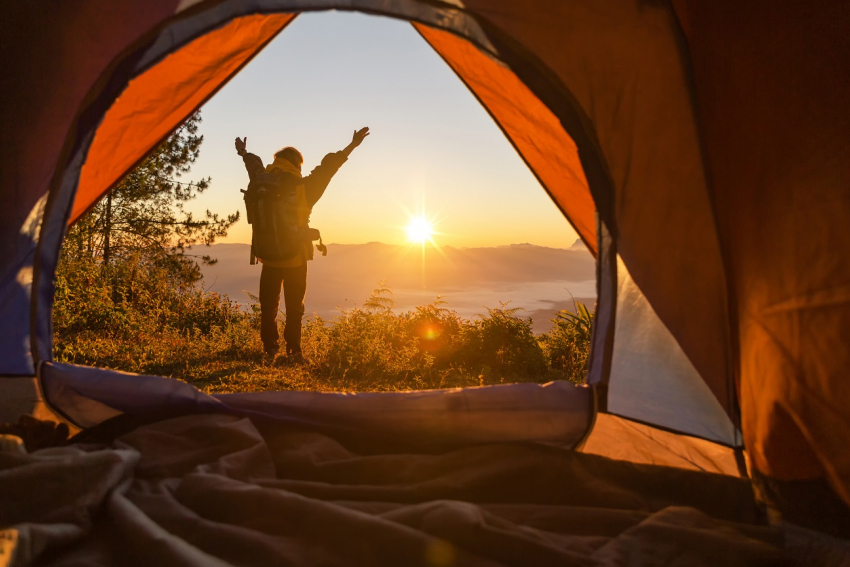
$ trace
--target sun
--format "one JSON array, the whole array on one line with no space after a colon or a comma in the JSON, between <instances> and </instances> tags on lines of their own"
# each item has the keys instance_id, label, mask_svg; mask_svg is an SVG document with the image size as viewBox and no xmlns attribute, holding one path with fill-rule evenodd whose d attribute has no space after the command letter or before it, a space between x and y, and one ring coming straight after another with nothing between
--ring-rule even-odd
<instances>
[{"instance_id":1,"label":"sun","mask_svg":"<svg viewBox=\"0 0 850 567\"><path fill-rule=\"evenodd\" d=\"M433 232L433 228L431 223L423 217L412 218L407 226L406 230L409 241L416 243L423 244L431 239Z\"/></svg>"}]
</instances>

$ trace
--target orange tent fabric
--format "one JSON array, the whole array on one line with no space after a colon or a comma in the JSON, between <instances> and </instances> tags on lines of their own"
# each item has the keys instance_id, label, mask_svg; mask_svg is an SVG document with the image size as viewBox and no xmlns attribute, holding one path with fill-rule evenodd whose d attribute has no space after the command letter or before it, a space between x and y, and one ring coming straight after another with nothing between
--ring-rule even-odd
<instances>
[{"instance_id":1,"label":"orange tent fabric","mask_svg":"<svg viewBox=\"0 0 850 567\"><path fill-rule=\"evenodd\" d=\"M594 123L618 193L613 195L620 251L635 279L727 412L734 412L729 382L724 290L720 260L687 86L682 71L682 55L676 42L656 31L670 32L672 13L662 8L643 12L620 6L617 17L576 6L560 5L560 12L544 22L526 18L512 18L492 2L473 7L537 54L569 87ZM71 220L76 219L146 152L176 126L252 54L250 35L235 25L268 26L267 38L284 25L292 15L243 17L191 43L133 81L104 119L84 168ZM595 210L574 144L555 116L508 68L493 61L460 38L419 25L420 30L482 101L573 223L591 250L595 250ZM652 68L654 77L636 92L620 93L620 97L599 97L609 89L615 94L636 68ZM634 53L631 44L617 39L614 51L602 49L632 27L645 24L644 53ZM561 22L573 22L570 58L558 55L564 50ZM666 300L680 294L702 298L697 306ZM230 68L207 77L220 58L230 61ZM122 142L131 138L127 125L145 135L135 145ZM141 129L136 119L140 108L152 114ZM165 108L176 107L163 121L157 111L156 100ZM589 65L605 70L600 76L587 74ZM670 234L687 245L670 246ZM198 61L205 61L204 72L196 72ZM642 134L653 143L635 142ZM678 276L683 269L691 276L684 280ZM673 156L659 163L659 153ZM548 2L536 0L543 12ZM609 122L619 112L623 120ZM283 19L273 24L262 23L275 18ZM661 108L656 100L669 100ZM204 84L203 93L194 88Z\"/></svg>"},{"instance_id":2,"label":"orange tent fabric","mask_svg":"<svg viewBox=\"0 0 850 567\"><path fill-rule=\"evenodd\" d=\"M520 81L512 71L484 54L468 42L450 33L414 23L417 30L440 55L474 94L500 127L591 251L596 254L596 209L578 155L576 145L565 131L557 117Z\"/></svg>"},{"instance_id":3,"label":"orange tent fabric","mask_svg":"<svg viewBox=\"0 0 850 567\"><path fill-rule=\"evenodd\" d=\"M382 13L418 19L460 33L454 23L465 16L485 27L492 40L515 48L519 58L506 68L466 51L467 46L433 32L432 42L486 105L585 237L587 216L560 197L582 195L569 152L557 172L536 139L519 136L523 118L504 111L515 100L534 105L520 85L497 93L476 66L497 65L491 72L529 85L525 74L531 68L552 77L578 104L607 168L616 247L637 284L730 416L738 410L731 377L738 377L743 434L757 471L781 480L828 478L834 490L850 504L850 454L847 450L850 350L850 267L844 251L850 241L850 117L845 100L850 88L850 4L826 1L757 0L735 6L701 0L676 0L666 3L476 0L440 3L382 3ZM0 230L0 248L11 267L3 275L7 320L21 332L0 338L9 352L31 354L33 320L49 317L51 265L34 252L58 253L58 241L38 241L22 228L45 195L45 227L66 218L67 204L54 202L64 179L75 177L80 149L103 115L81 175L71 218L75 220L293 18L293 14L253 15L236 2L166 0L122 3L86 0L70 8L62 4L4 3L0 20L10 44L0 56L7 82L0 108L4 208ZM173 25L198 17L213 30L186 45L131 82L104 117L103 110L131 75L132 61ZM29 375L31 366L6 366L4 373ZM551 131L546 148L570 145ZM565 171L576 183L555 189ZM554 125L535 108L540 124ZM10 311L30 299L34 307ZM352 10L368 3L350 0Z\"/></svg>"},{"instance_id":4,"label":"orange tent fabric","mask_svg":"<svg viewBox=\"0 0 850 567\"><path fill-rule=\"evenodd\" d=\"M0 164L3 206L0 210L0 257L11 261L26 254L16 236L36 203L57 180L78 126L80 110L98 94L106 82L100 79L105 70L113 64L116 54L125 50L142 35L173 14L176 0L140 3L86 0L72 3L19 2L0 2L0 23L4 45L0 52L0 83L3 95L0 105Z\"/></svg>"},{"instance_id":5,"label":"orange tent fabric","mask_svg":"<svg viewBox=\"0 0 850 567\"><path fill-rule=\"evenodd\" d=\"M763 0L730 5L689 0L674 2L682 23L691 55L720 234L727 261L732 310L738 336L742 424L745 441L757 470L777 479L798 480L826 476L834 490L850 504L850 454L847 437L850 430L850 347L850 266L846 252L850 237L850 117L847 99L850 88L850 33L850 3L824 0L803 3Z\"/></svg>"},{"instance_id":6,"label":"orange tent fabric","mask_svg":"<svg viewBox=\"0 0 850 567\"><path fill-rule=\"evenodd\" d=\"M684 52L678 39L678 23L671 7L664 3L637 3L608 0L592 3L531 0L522 3L521 11L511 1L465 0L464 5L508 38L505 43L518 44L557 78L581 107L598 140L614 190L613 202L617 248L631 275L667 327L729 415L734 415L735 402L731 380L725 277L706 178Z\"/></svg>"},{"instance_id":7,"label":"orange tent fabric","mask_svg":"<svg viewBox=\"0 0 850 567\"><path fill-rule=\"evenodd\" d=\"M248 16L235 19L224 26L193 41L133 80L107 113L97 132L82 170L78 189L69 222L73 223L125 176L150 150L166 138L178 126L235 74L294 18L294 14Z\"/></svg>"}]
</instances>

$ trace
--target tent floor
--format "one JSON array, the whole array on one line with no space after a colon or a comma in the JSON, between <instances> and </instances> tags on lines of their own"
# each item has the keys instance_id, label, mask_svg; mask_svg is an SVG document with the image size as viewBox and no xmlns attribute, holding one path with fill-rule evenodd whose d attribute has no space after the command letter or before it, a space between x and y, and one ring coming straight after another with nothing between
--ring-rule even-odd
<instances>
[{"instance_id":1,"label":"tent floor","mask_svg":"<svg viewBox=\"0 0 850 567\"><path fill-rule=\"evenodd\" d=\"M374 443L368 438L341 441L302 427L226 415L205 414L184 416L139 426L120 418L70 445L28 453L11 447L0 452L0 527L10 528L0 533L16 554L14 565L116 564L205 565L605 565L609 564L696 565L777 565L794 563L782 530L765 526L754 502L749 481L722 475L626 462L533 443L485 444L441 452L411 452ZM794 532L795 549L816 549L805 529Z\"/></svg>"}]
</instances>

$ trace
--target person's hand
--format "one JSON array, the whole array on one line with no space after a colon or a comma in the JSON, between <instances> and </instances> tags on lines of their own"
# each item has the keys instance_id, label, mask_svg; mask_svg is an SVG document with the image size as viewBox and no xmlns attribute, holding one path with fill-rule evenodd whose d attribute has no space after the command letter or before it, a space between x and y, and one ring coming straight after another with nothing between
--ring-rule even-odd
<instances>
[{"instance_id":1,"label":"person's hand","mask_svg":"<svg viewBox=\"0 0 850 567\"><path fill-rule=\"evenodd\" d=\"M247 137L240 139L238 136L235 140L235 146L236 150L239 155L243 155L246 151L246 147Z\"/></svg>"},{"instance_id":2,"label":"person's hand","mask_svg":"<svg viewBox=\"0 0 850 567\"><path fill-rule=\"evenodd\" d=\"M356 147L360 145L365 138L369 135L369 127L365 127L360 130L354 131L351 144L352 147Z\"/></svg>"}]
</instances>

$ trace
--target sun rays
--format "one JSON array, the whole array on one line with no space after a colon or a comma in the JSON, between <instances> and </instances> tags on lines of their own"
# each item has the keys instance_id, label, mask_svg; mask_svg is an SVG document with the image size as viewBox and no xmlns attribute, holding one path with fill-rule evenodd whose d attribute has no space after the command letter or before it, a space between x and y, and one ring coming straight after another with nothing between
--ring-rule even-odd
<instances>
[{"instance_id":1,"label":"sun rays","mask_svg":"<svg viewBox=\"0 0 850 567\"><path fill-rule=\"evenodd\" d=\"M421 266L422 286L423 290L426 286L425 278L426 274L425 258L428 245L439 254L444 256L444 254L434 237L442 234L435 229L439 224L439 220L435 217L427 215L423 205L418 213L414 214L404 209L408 219L406 226L402 227L407 237L407 245L403 255L412 250L418 249L421 256Z\"/></svg>"},{"instance_id":2,"label":"sun rays","mask_svg":"<svg viewBox=\"0 0 850 567\"><path fill-rule=\"evenodd\" d=\"M409 242L419 244L423 244L430 241L433 244L432 236L434 233L432 222L427 219L423 216L411 218L406 228L407 237Z\"/></svg>"}]
</instances>

